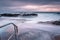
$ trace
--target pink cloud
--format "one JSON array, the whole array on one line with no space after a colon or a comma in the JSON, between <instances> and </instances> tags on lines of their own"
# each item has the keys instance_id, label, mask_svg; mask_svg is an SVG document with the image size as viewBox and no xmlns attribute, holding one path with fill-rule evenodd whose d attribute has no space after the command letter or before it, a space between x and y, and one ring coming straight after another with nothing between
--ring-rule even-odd
<instances>
[{"instance_id":1,"label":"pink cloud","mask_svg":"<svg viewBox=\"0 0 60 40\"><path fill-rule=\"evenodd\" d=\"M23 6L19 6L7 7L8 9L18 11L22 10L29 11L27 10L32 11L47 11L52 12L56 12L60 11L60 6L58 5L25 5Z\"/></svg>"}]
</instances>

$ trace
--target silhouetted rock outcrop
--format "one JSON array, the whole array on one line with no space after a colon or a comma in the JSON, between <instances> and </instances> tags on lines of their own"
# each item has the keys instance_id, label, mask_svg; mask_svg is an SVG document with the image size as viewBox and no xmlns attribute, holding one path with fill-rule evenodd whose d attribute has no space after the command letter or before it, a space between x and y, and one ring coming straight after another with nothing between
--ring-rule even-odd
<instances>
[{"instance_id":1,"label":"silhouetted rock outcrop","mask_svg":"<svg viewBox=\"0 0 60 40\"><path fill-rule=\"evenodd\" d=\"M52 24L59 25L60 25L60 21L56 21L52 22Z\"/></svg>"},{"instance_id":2,"label":"silhouetted rock outcrop","mask_svg":"<svg viewBox=\"0 0 60 40\"><path fill-rule=\"evenodd\" d=\"M60 40L60 35L58 35L53 38L56 40Z\"/></svg>"},{"instance_id":3,"label":"silhouetted rock outcrop","mask_svg":"<svg viewBox=\"0 0 60 40\"><path fill-rule=\"evenodd\" d=\"M49 24L60 25L60 21L56 20L58 21L52 21L40 22L42 21L38 22L38 24L41 23Z\"/></svg>"},{"instance_id":4,"label":"silhouetted rock outcrop","mask_svg":"<svg viewBox=\"0 0 60 40\"><path fill-rule=\"evenodd\" d=\"M1 14L1 16L13 17L19 16L21 14L12 14L8 13L10 14L4 13L6 14Z\"/></svg>"},{"instance_id":5,"label":"silhouetted rock outcrop","mask_svg":"<svg viewBox=\"0 0 60 40\"><path fill-rule=\"evenodd\" d=\"M57 12L57 14L60 14L60 12Z\"/></svg>"},{"instance_id":6,"label":"silhouetted rock outcrop","mask_svg":"<svg viewBox=\"0 0 60 40\"><path fill-rule=\"evenodd\" d=\"M21 16L37 16L37 14L24 14Z\"/></svg>"}]
</instances>

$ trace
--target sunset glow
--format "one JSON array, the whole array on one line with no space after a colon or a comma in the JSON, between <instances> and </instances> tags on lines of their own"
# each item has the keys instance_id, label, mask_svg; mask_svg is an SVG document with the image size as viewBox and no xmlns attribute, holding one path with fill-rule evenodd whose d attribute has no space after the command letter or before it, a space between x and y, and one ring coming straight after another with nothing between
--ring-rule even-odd
<instances>
[{"instance_id":1,"label":"sunset glow","mask_svg":"<svg viewBox=\"0 0 60 40\"><path fill-rule=\"evenodd\" d=\"M32 11L44 11L45 12L46 11L51 12L55 12L55 11L59 12L60 10L60 8L55 5L54 6L52 5L27 5L23 6L19 6L13 7L8 7L8 9L17 11L21 10Z\"/></svg>"},{"instance_id":2,"label":"sunset glow","mask_svg":"<svg viewBox=\"0 0 60 40\"><path fill-rule=\"evenodd\" d=\"M47 0L6 0L4 1L0 1L0 10L3 11L7 11L5 10L9 11L7 10L12 11L41 11L46 12L44 11L51 12L60 12L60 1L56 0L51 0L53 1Z\"/></svg>"},{"instance_id":3,"label":"sunset glow","mask_svg":"<svg viewBox=\"0 0 60 40\"><path fill-rule=\"evenodd\" d=\"M21 8L30 9L35 9L39 8L39 6L29 5L23 7Z\"/></svg>"}]
</instances>

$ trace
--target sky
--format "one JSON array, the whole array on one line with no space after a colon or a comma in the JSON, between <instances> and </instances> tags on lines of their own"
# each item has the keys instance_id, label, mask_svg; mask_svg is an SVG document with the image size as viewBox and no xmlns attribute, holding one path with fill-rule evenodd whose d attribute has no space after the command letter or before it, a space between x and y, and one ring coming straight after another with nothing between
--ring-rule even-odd
<instances>
[{"instance_id":1,"label":"sky","mask_svg":"<svg viewBox=\"0 0 60 40\"><path fill-rule=\"evenodd\" d=\"M0 12L8 12L6 11L10 12L11 10L11 12L16 11L34 11L47 12L60 12L60 0L0 0Z\"/></svg>"}]
</instances>

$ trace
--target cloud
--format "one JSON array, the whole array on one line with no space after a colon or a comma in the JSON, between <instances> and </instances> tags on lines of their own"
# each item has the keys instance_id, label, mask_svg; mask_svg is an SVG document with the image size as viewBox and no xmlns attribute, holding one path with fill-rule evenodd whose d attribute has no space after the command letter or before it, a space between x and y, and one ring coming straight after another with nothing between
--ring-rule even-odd
<instances>
[{"instance_id":1,"label":"cloud","mask_svg":"<svg viewBox=\"0 0 60 40\"><path fill-rule=\"evenodd\" d=\"M16 1L25 2L35 4L60 4L60 0L14 0L12 1Z\"/></svg>"},{"instance_id":2,"label":"cloud","mask_svg":"<svg viewBox=\"0 0 60 40\"><path fill-rule=\"evenodd\" d=\"M13 7L15 6L11 7L6 7L1 9L5 10L3 9L14 11L44 11L55 12L59 12L60 10L60 6L58 5L37 5L39 6L35 5L26 5L24 6L17 6Z\"/></svg>"},{"instance_id":3,"label":"cloud","mask_svg":"<svg viewBox=\"0 0 60 40\"><path fill-rule=\"evenodd\" d=\"M60 0L0 0L0 10L13 10L17 11L24 10L29 10L32 11L30 10L39 11L52 11L50 10L55 11L60 11Z\"/></svg>"},{"instance_id":4,"label":"cloud","mask_svg":"<svg viewBox=\"0 0 60 40\"><path fill-rule=\"evenodd\" d=\"M0 7L4 7L13 6L21 6L30 4L31 5L60 5L60 0L0 0Z\"/></svg>"}]
</instances>

